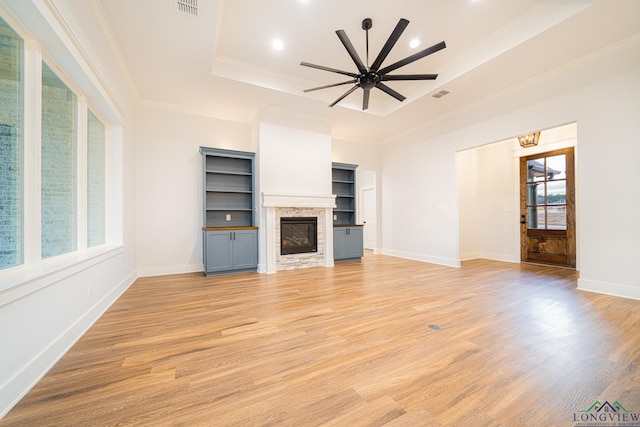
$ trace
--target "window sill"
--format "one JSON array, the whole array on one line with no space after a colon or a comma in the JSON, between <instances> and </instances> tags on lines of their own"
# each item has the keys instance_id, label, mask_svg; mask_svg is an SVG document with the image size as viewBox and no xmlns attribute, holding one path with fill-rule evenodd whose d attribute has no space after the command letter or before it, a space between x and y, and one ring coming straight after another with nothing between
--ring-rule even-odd
<instances>
[{"instance_id":1,"label":"window sill","mask_svg":"<svg viewBox=\"0 0 640 427\"><path fill-rule=\"evenodd\" d=\"M43 260L36 265L27 266L23 265L11 269L5 272L0 273L0 307L44 288L120 254L124 253L124 245L105 245L90 249L83 253L75 253L63 255L50 259Z\"/></svg>"}]
</instances>

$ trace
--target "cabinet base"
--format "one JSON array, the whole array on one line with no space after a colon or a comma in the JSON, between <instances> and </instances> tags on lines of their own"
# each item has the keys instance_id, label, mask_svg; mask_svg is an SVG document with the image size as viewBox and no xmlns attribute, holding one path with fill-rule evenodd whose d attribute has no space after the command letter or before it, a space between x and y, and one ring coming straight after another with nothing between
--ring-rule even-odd
<instances>
[{"instance_id":1,"label":"cabinet base","mask_svg":"<svg viewBox=\"0 0 640 427\"><path fill-rule=\"evenodd\" d=\"M354 257L352 258L334 259L334 263L338 263L354 261L361 261L361 257Z\"/></svg>"},{"instance_id":2,"label":"cabinet base","mask_svg":"<svg viewBox=\"0 0 640 427\"><path fill-rule=\"evenodd\" d=\"M219 271L207 272L203 272L205 276L215 276L233 274L240 273L253 272L257 272L257 268L250 268L246 269L238 269Z\"/></svg>"}]
</instances>

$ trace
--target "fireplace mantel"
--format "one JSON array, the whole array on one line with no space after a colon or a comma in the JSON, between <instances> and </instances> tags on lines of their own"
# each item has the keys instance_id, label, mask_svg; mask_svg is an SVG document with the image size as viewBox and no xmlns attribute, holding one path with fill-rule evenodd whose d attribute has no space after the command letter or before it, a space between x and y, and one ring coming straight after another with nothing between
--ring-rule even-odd
<instances>
[{"instance_id":1,"label":"fireplace mantel","mask_svg":"<svg viewBox=\"0 0 640 427\"><path fill-rule=\"evenodd\" d=\"M295 207L318 208L329 208L333 209L335 206L335 195L319 195L297 194L284 194L262 193L262 207Z\"/></svg>"}]
</instances>

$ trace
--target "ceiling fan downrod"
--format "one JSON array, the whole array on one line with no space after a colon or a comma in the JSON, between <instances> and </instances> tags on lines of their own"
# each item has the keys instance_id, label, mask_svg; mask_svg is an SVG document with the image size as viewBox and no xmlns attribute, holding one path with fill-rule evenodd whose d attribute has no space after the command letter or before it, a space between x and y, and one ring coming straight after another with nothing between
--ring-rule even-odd
<instances>
[{"instance_id":1,"label":"ceiling fan downrod","mask_svg":"<svg viewBox=\"0 0 640 427\"><path fill-rule=\"evenodd\" d=\"M369 43L368 30L372 28L372 19L370 18L364 18L362 22L362 29L366 31L366 63L368 69L369 67Z\"/></svg>"}]
</instances>

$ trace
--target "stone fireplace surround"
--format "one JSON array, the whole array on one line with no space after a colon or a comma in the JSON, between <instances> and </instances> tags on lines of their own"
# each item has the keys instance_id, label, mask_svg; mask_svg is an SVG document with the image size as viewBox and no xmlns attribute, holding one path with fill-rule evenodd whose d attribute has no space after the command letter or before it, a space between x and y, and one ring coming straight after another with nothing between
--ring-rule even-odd
<instances>
[{"instance_id":1,"label":"stone fireplace surround","mask_svg":"<svg viewBox=\"0 0 640 427\"><path fill-rule=\"evenodd\" d=\"M333 260L333 209L335 205L335 195L267 194L262 193L262 207L265 217L266 273L274 273L278 271L320 266L330 267L334 265ZM317 217L318 248L317 252L285 255L280 254L280 217Z\"/></svg>"}]
</instances>

